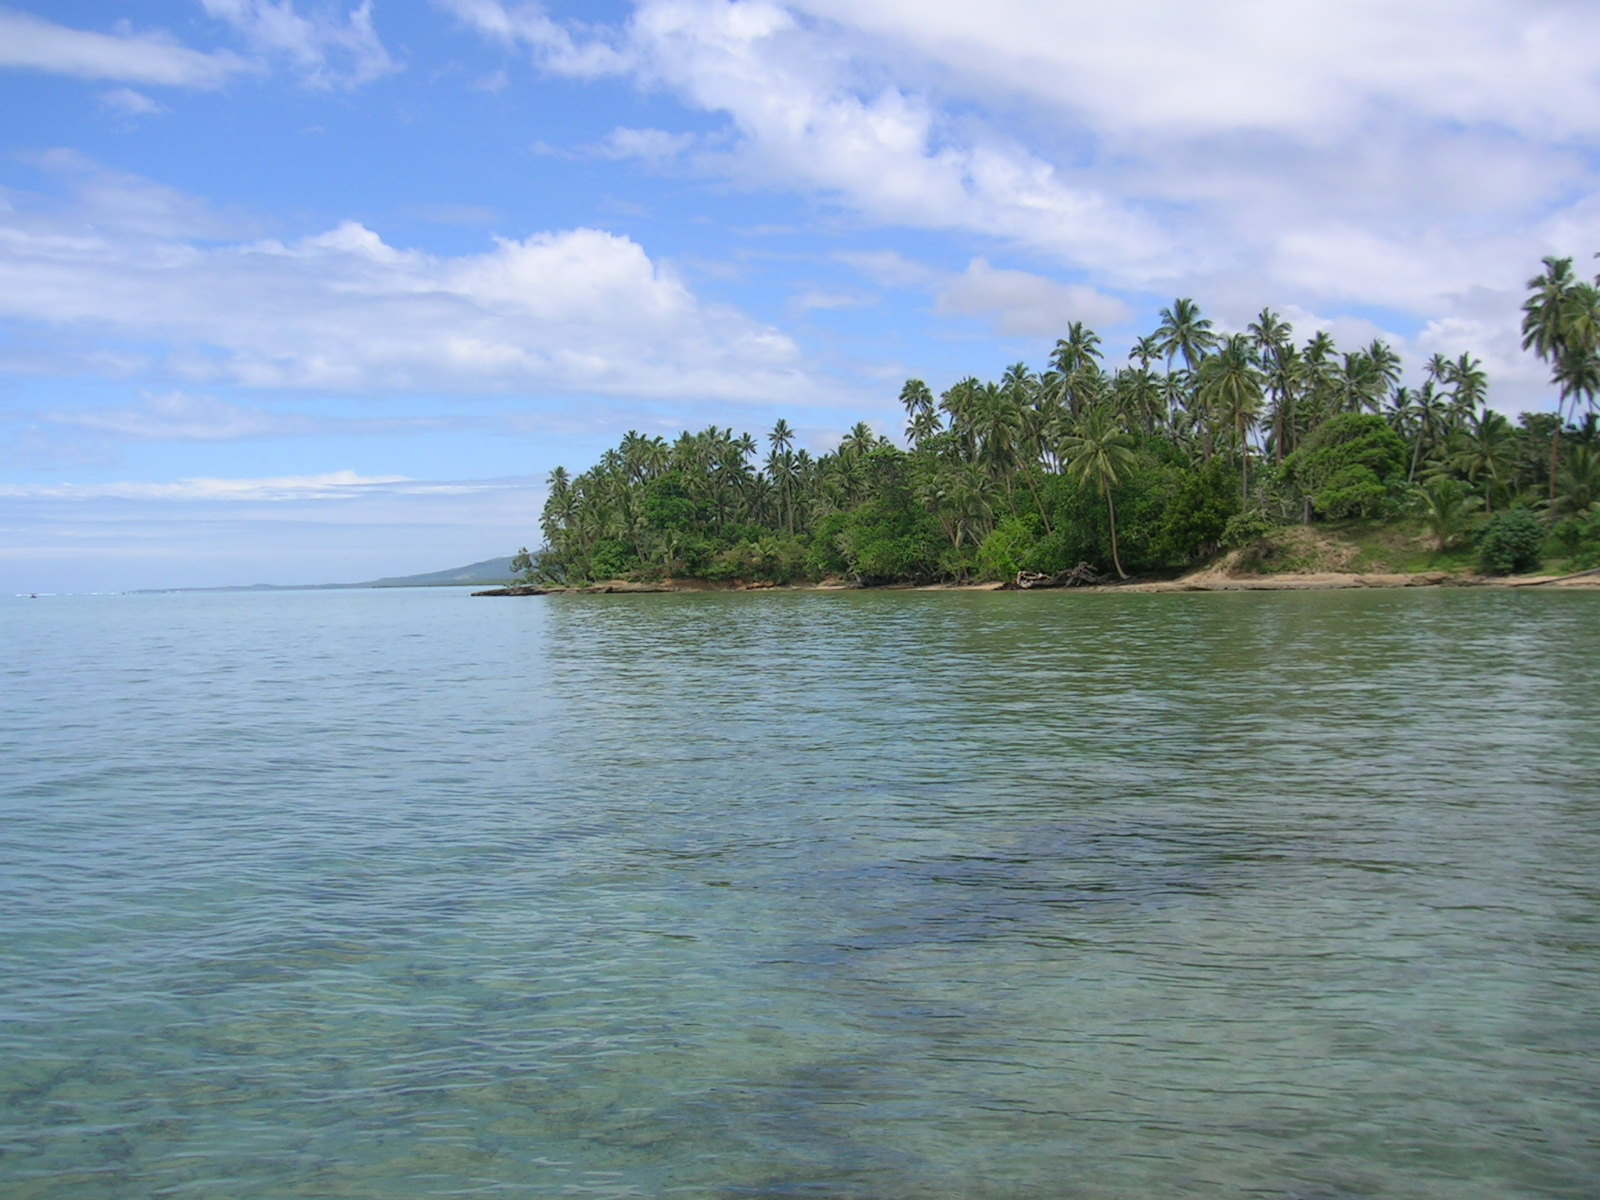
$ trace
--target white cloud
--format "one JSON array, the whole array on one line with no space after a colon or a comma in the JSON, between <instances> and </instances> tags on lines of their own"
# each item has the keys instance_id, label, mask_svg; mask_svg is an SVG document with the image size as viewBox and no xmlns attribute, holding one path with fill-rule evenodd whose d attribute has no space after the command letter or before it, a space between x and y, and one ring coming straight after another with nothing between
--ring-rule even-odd
<instances>
[{"instance_id":1,"label":"white cloud","mask_svg":"<svg viewBox=\"0 0 1600 1200\"><path fill-rule=\"evenodd\" d=\"M69 358L81 373L96 368L72 346L80 333L128 347L128 370L151 370L193 384L221 383L358 392L450 389L741 399L805 394L796 347L786 336L731 309L701 302L671 270L625 236L583 228L499 240L486 252L450 257L390 246L374 231L354 222L293 241L201 241L180 230L186 213L205 224L210 214L180 194L91 171L72 159L77 200L53 215L0 212L0 315L28 322L31 329L8 354L12 362ZM87 207L103 217L91 226L71 218Z\"/></svg>"},{"instance_id":2,"label":"white cloud","mask_svg":"<svg viewBox=\"0 0 1600 1200\"><path fill-rule=\"evenodd\" d=\"M697 138L692 134L675 134L659 129L640 129L617 127L595 151L603 157L619 159L632 158L651 163L661 163L680 156L694 144Z\"/></svg>"},{"instance_id":3,"label":"white cloud","mask_svg":"<svg viewBox=\"0 0 1600 1200\"><path fill-rule=\"evenodd\" d=\"M738 135L730 150L705 150L695 158L702 169L725 172L751 185L803 188L834 197L875 220L933 230L970 229L1103 265L1126 259L1152 264L1160 256L1182 255L1152 221L1107 194L1087 176L1079 179L1004 139L964 140L927 96L880 84L864 88L841 71L842 48L766 0L658 0L640 5L625 31L567 30L536 11L510 9L491 0L457 1L450 6L470 25L504 42L525 45L546 70L581 77L629 73L648 85L670 89L699 109L725 114Z\"/></svg>"},{"instance_id":4,"label":"white cloud","mask_svg":"<svg viewBox=\"0 0 1600 1200\"><path fill-rule=\"evenodd\" d=\"M937 294L936 307L939 313L978 316L990 320L998 333L1005 336L1054 337L1061 336L1072 321L1081 321L1093 328L1120 324L1131 318L1131 310L1123 302L1083 285L1063 284L1029 272L994 268L984 258L974 259L964 273L951 279Z\"/></svg>"},{"instance_id":5,"label":"white cloud","mask_svg":"<svg viewBox=\"0 0 1600 1200\"><path fill-rule=\"evenodd\" d=\"M1048 0L994 0L984 5L929 5L913 0L793 0L792 7L916 58L926 71L953 71L986 88L1083 115L1093 127L1118 135L1138 133L1198 135L1257 129L1324 143L1372 133L1372 118L1390 121L1406 113L1453 123L1485 123L1543 137L1587 136L1600 122L1600 86L1593 69L1592 47L1600 43L1600 8L1567 0L1303 0L1289 7L1246 0L1197 6L1184 0L1128 0L1110 5L1065 5Z\"/></svg>"},{"instance_id":6,"label":"white cloud","mask_svg":"<svg viewBox=\"0 0 1600 1200\"><path fill-rule=\"evenodd\" d=\"M124 87L110 90L102 94L100 98L103 105L113 111L127 117L136 117L152 115L168 111L164 106L145 95L132 89Z\"/></svg>"},{"instance_id":7,"label":"white cloud","mask_svg":"<svg viewBox=\"0 0 1600 1200\"><path fill-rule=\"evenodd\" d=\"M262 478L189 478L167 483L139 482L117 482L86 484L0 484L0 498L11 499L173 501L272 502L347 499L372 489L393 490L400 484L413 489L426 486L399 476L363 476L348 470L315 475Z\"/></svg>"},{"instance_id":8,"label":"white cloud","mask_svg":"<svg viewBox=\"0 0 1600 1200\"><path fill-rule=\"evenodd\" d=\"M0 66L38 70L86 79L153 85L212 88L248 68L247 62L228 51L206 53L187 48L164 34L122 32L108 34L72 29L29 14L0 9Z\"/></svg>"},{"instance_id":9,"label":"white cloud","mask_svg":"<svg viewBox=\"0 0 1600 1200\"><path fill-rule=\"evenodd\" d=\"M895 251L889 250L859 252L851 251L835 253L835 259L852 267L881 286L896 288L917 288L934 286L944 277L939 271L909 259Z\"/></svg>"},{"instance_id":10,"label":"white cloud","mask_svg":"<svg viewBox=\"0 0 1600 1200\"><path fill-rule=\"evenodd\" d=\"M628 21L598 30L488 0L457 0L459 16L509 46L524 46L543 70L583 78L618 74L727 121L721 146L687 157L702 170L747 185L795 191L836 204L870 226L956 232L1076 272L1101 294L1188 296L1240 316L1266 305L1399 313L1407 327L1470 319L1493 329L1516 325L1523 281L1545 253L1582 254L1600 243L1600 175L1594 153L1600 122L1600 76L1591 62L1600 38L1600 6L1563 0L1310 0L1288 7L1244 0L1197 6L1185 0L1138 0L1087 7L1046 0L999 0L983 6L880 0L640 0ZM946 306L981 302L957 291Z\"/></svg>"},{"instance_id":11,"label":"white cloud","mask_svg":"<svg viewBox=\"0 0 1600 1200\"><path fill-rule=\"evenodd\" d=\"M138 407L56 411L41 415L42 420L91 432L139 441L166 442L175 441L216 442L308 432L319 427L322 422L296 414L279 414L224 402L212 397L175 392L145 397Z\"/></svg>"},{"instance_id":12,"label":"white cloud","mask_svg":"<svg viewBox=\"0 0 1600 1200\"><path fill-rule=\"evenodd\" d=\"M322 10L308 16L297 11L293 0L200 0L208 14L231 25L243 35L259 55L285 57L312 86L358 86L400 69L373 28L371 0L336 15Z\"/></svg>"}]
</instances>

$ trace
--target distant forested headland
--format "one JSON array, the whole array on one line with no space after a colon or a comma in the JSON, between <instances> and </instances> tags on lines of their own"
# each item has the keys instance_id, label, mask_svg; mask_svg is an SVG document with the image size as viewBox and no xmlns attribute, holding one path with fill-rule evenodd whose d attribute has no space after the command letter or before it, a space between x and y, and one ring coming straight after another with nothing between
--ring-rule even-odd
<instances>
[{"instance_id":1,"label":"distant forested headland","mask_svg":"<svg viewBox=\"0 0 1600 1200\"><path fill-rule=\"evenodd\" d=\"M1220 335L1191 298L1177 299L1120 366L1106 363L1099 336L1079 322L1069 325L1042 372L1017 362L996 380L962 379L936 397L918 378L903 385L905 450L859 422L832 451L812 456L782 419L761 438L716 426L669 441L632 432L581 475L552 471L539 551L521 553L514 564L532 583L666 577L783 582L836 576L867 583L1002 580L1027 572L1050 577L1083 565L1113 577L1182 571L1233 547L1258 569L1296 569L1294 531L1314 527L1383 547L1402 563L1507 573L1557 558L1573 569L1600 565L1600 440L1594 407L1600 388L1600 282L1577 278L1571 259L1547 258L1523 305L1522 345L1549 365L1559 411L1522 414L1515 423L1486 406L1488 379L1472 354L1429 359L1420 386L1401 386L1402 361L1385 341L1343 350L1323 331L1300 343L1279 314L1265 308L1243 333Z\"/></svg>"}]
</instances>

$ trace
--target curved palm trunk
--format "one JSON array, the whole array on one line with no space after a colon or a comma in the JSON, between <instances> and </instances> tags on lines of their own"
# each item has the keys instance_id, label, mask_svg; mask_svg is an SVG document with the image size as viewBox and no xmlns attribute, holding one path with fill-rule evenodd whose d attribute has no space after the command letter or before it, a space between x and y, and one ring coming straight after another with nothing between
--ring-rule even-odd
<instances>
[{"instance_id":1,"label":"curved palm trunk","mask_svg":"<svg viewBox=\"0 0 1600 1200\"><path fill-rule=\"evenodd\" d=\"M1109 487L1103 487L1103 494L1107 502L1110 525L1110 532L1111 548L1114 566L1120 579L1126 580L1128 577L1121 564L1118 552L1114 504Z\"/></svg>"}]
</instances>

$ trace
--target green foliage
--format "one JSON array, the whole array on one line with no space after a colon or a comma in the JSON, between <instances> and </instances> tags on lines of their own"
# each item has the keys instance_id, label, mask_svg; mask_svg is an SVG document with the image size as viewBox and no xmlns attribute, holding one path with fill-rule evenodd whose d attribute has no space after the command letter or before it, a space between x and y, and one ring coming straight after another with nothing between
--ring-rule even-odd
<instances>
[{"instance_id":1,"label":"green foliage","mask_svg":"<svg viewBox=\"0 0 1600 1200\"><path fill-rule=\"evenodd\" d=\"M1228 519L1223 529L1221 540L1223 546L1232 549L1254 545L1270 534L1276 525L1263 514L1253 511L1237 512Z\"/></svg>"},{"instance_id":2,"label":"green foliage","mask_svg":"<svg viewBox=\"0 0 1600 1200\"><path fill-rule=\"evenodd\" d=\"M968 376L938 395L914 379L901 392L908 452L858 422L832 451L812 455L783 420L762 441L717 425L668 440L631 431L582 475L553 470L539 523L544 547L516 558L522 575L555 580L680 575L724 580L848 576L870 583L1063 571L1087 560L1103 571L1155 572L1185 568L1227 545L1251 548L1270 569L1325 556L1298 521L1382 521L1391 534L1404 525L1407 553L1427 555L1418 534L1425 519L1440 555L1464 554L1478 507L1500 509L1514 498L1547 493L1560 543L1574 559L1594 553L1594 510L1600 498L1600 438L1557 413L1525 416L1517 427L1485 404L1486 380L1477 359L1433 357L1420 388L1401 388L1399 356L1382 343L1343 352L1321 331L1297 345L1287 324L1269 309L1243 334L1220 338L1191 298L1163 310L1161 328L1134 344L1134 366L1108 369L1097 334L1075 322L1042 372L1014 363L997 383ZM1549 360L1567 412L1592 407L1600 376L1591 327L1600 328L1600 291L1576 279L1567 260L1550 260L1526 308L1525 345ZM1479 547L1486 562L1525 561L1526 520L1497 524Z\"/></svg>"},{"instance_id":3,"label":"green foliage","mask_svg":"<svg viewBox=\"0 0 1600 1200\"><path fill-rule=\"evenodd\" d=\"M1390 496L1390 481L1400 479L1406 470L1407 449L1403 441L1380 416L1368 413L1343 413L1324 421L1284 463L1284 478L1310 500L1318 515L1328 519L1374 516L1386 509Z\"/></svg>"},{"instance_id":4,"label":"green foliage","mask_svg":"<svg viewBox=\"0 0 1600 1200\"><path fill-rule=\"evenodd\" d=\"M639 507L641 519L645 525L654 530L685 533L695 533L707 527L714 519L713 507L702 498L697 498L692 494L688 478L682 470L674 470L648 482L644 487L642 500Z\"/></svg>"},{"instance_id":5,"label":"green foliage","mask_svg":"<svg viewBox=\"0 0 1600 1200\"><path fill-rule=\"evenodd\" d=\"M776 583L787 583L806 575L807 549L799 539L781 534L769 536L744 539L710 556L707 565L695 574L707 579L723 581L768 581Z\"/></svg>"},{"instance_id":6,"label":"green foliage","mask_svg":"<svg viewBox=\"0 0 1600 1200\"><path fill-rule=\"evenodd\" d=\"M869 501L855 509L848 515L836 541L848 573L864 583L880 583L901 580L930 580L938 577L944 537L932 517L904 502L904 497L892 496Z\"/></svg>"},{"instance_id":7,"label":"green foliage","mask_svg":"<svg viewBox=\"0 0 1600 1200\"><path fill-rule=\"evenodd\" d=\"M1470 492L1462 482L1450 476L1438 476L1413 489L1414 504L1427 523L1434 537L1436 549L1442 552L1457 548L1467 542L1473 514L1481 505L1481 499Z\"/></svg>"},{"instance_id":8,"label":"green foliage","mask_svg":"<svg viewBox=\"0 0 1600 1200\"><path fill-rule=\"evenodd\" d=\"M1476 540L1480 568L1485 574L1498 575L1528 572L1538 568L1547 530L1541 520L1526 508L1513 508L1494 516L1479 529Z\"/></svg>"},{"instance_id":9,"label":"green foliage","mask_svg":"<svg viewBox=\"0 0 1600 1200\"><path fill-rule=\"evenodd\" d=\"M1001 521L982 542L976 557L976 572L982 580L1012 580L1021 571L1027 569L1035 547L1042 533L1042 523L1035 515L1009 517Z\"/></svg>"},{"instance_id":10,"label":"green foliage","mask_svg":"<svg viewBox=\"0 0 1600 1200\"><path fill-rule=\"evenodd\" d=\"M846 574L850 568L841 549L840 540L848 521L845 513L832 513L819 519L814 526L810 543L805 555L804 570L807 577L815 581Z\"/></svg>"},{"instance_id":11,"label":"green foliage","mask_svg":"<svg viewBox=\"0 0 1600 1200\"><path fill-rule=\"evenodd\" d=\"M1558 524L1552 532L1553 539L1567 558L1571 569L1578 570L1600 567L1600 510L1568 518Z\"/></svg>"},{"instance_id":12,"label":"green foliage","mask_svg":"<svg viewBox=\"0 0 1600 1200\"><path fill-rule=\"evenodd\" d=\"M1229 522L1239 511L1240 505L1233 473L1227 470L1219 458L1198 468L1179 472L1165 508L1163 537L1168 565L1179 566L1210 555L1225 539Z\"/></svg>"},{"instance_id":13,"label":"green foliage","mask_svg":"<svg viewBox=\"0 0 1600 1200\"><path fill-rule=\"evenodd\" d=\"M584 573L586 577L593 580L623 578L637 570L640 564L634 549L620 539L606 539L599 542L588 555L587 569Z\"/></svg>"}]
</instances>

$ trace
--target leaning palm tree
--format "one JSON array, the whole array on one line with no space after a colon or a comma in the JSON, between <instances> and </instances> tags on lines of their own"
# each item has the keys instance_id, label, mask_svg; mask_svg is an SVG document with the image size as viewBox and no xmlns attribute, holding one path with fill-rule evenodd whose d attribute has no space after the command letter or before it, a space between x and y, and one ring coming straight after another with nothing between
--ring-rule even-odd
<instances>
[{"instance_id":1,"label":"leaning palm tree","mask_svg":"<svg viewBox=\"0 0 1600 1200\"><path fill-rule=\"evenodd\" d=\"M1136 462L1131 439L1117 424L1111 411L1103 406L1087 410L1062 441L1061 452L1067 463L1067 472L1079 484L1097 487L1107 505L1109 522L1111 557L1119 578L1124 579L1128 577L1121 564L1117 543L1116 520L1113 490L1133 469Z\"/></svg>"}]
</instances>

